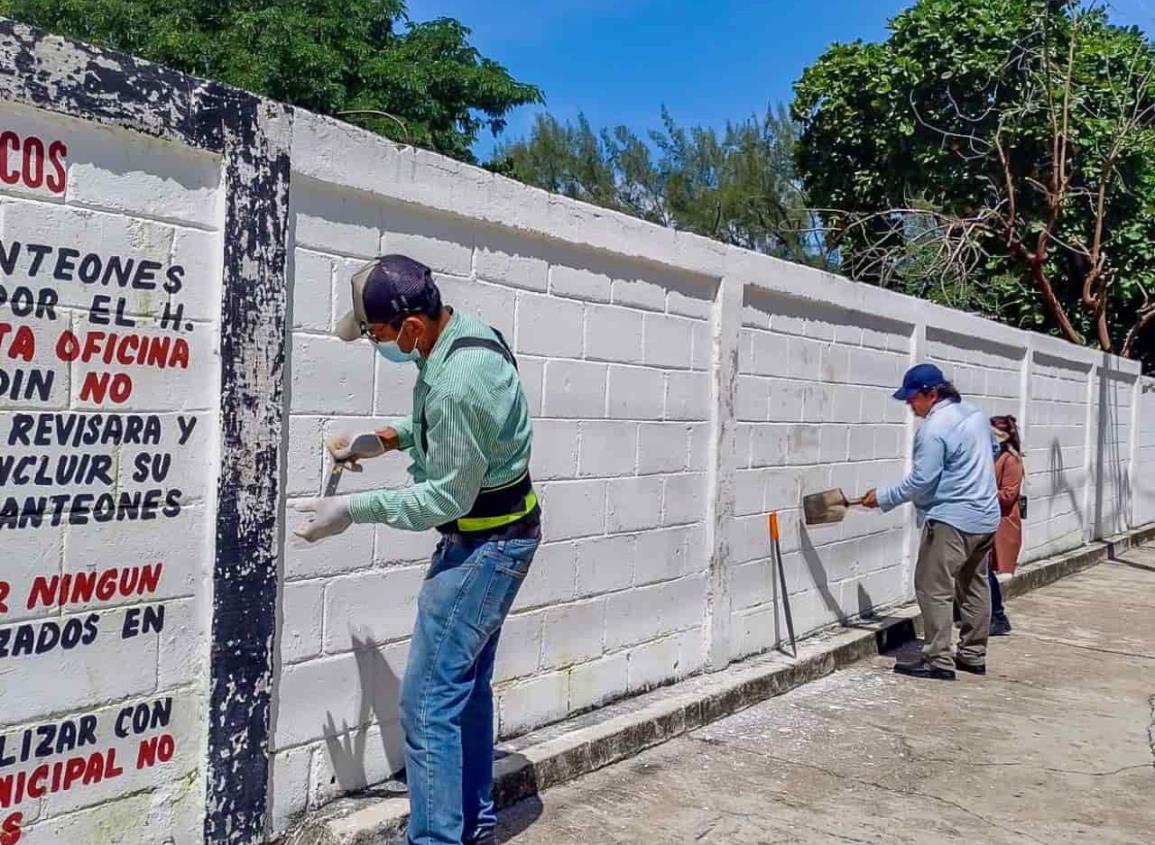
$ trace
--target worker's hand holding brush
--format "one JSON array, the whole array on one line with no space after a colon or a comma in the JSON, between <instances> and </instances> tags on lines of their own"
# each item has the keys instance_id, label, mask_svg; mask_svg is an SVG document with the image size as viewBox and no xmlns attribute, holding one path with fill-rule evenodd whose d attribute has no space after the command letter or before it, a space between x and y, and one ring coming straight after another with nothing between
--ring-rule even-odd
<instances>
[{"instance_id":1,"label":"worker's hand holding brush","mask_svg":"<svg viewBox=\"0 0 1155 845\"><path fill-rule=\"evenodd\" d=\"M399 439L395 430L387 428L377 432L368 432L351 437L345 434L335 435L327 439L326 445L335 463L342 465L344 469L355 472L362 472L361 461L381 456L388 451L399 448Z\"/></svg>"}]
</instances>

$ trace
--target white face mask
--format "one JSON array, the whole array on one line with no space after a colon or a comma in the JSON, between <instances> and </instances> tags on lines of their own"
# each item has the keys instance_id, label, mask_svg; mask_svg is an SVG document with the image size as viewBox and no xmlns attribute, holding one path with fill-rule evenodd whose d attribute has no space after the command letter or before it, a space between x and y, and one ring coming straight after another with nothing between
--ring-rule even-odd
<instances>
[{"instance_id":1,"label":"white face mask","mask_svg":"<svg viewBox=\"0 0 1155 845\"><path fill-rule=\"evenodd\" d=\"M396 341L375 343L376 352L383 358L393 363L397 363L416 362L420 360L420 354L415 345L409 353L401 351Z\"/></svg>"}]
</instances>

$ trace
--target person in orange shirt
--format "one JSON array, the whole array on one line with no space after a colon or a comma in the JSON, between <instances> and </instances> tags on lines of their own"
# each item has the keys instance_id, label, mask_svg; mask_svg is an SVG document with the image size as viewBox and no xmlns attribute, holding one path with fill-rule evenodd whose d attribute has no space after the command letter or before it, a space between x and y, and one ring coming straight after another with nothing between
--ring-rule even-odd
<instances>
[{"instance_id":1,"label":"person in orange shirt","mask_svg":"<svg viewBox=\"0 0 1155 845\"><path fill-rule=\"evenodd\" d=\"M991 636L1005 636L1011 632L1012 627L1004 607L1001 590L996 573L1014 573L1022 545L1021 493L1024 474L1021 442L1015 416L994 416L990 420L996 445L995 469L1001 520L996 535L988 574L992 599Z\"/></svg>"}]
</instances>

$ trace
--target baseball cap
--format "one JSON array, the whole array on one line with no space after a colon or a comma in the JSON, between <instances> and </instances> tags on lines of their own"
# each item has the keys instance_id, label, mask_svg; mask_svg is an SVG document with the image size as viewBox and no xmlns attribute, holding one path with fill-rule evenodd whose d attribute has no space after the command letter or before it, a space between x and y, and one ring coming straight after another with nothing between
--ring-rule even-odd
<instances>
[{"instance_id":1,"label":"baseball cap","mask_svg":"<svg viewBox=\"0 0 1155 845\"><path fill-rule=\"evenodd\" d=\"M405 255L386 255L374 259L354 274L351 279L352 309L338 321L335 332L343 341L355 341L362 337L366 326L370 324L389 323L401 315L427 312L440 306L440 294L429 267Z\"/></svg>"},{"instance_id":2,"label":"baseball cap","mask_svg":"<svg viewBox=\"0 0 1155 845\"><path fill-rule=\"evenodd\" d=\"M938 366L924 362L911 368L905 374L902 385L893 395L896 400L906 401L922 391L940 387L948 382Z\"/></svg>"}]
</instances>

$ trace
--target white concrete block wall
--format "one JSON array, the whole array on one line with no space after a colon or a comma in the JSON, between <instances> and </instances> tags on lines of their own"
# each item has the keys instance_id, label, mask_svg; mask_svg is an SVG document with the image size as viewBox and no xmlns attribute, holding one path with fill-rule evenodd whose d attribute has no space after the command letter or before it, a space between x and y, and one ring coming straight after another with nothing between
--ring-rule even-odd
<instances>
[{"instance_id":1,"label":"white concrete block wall","mask_svg":"<svg viewBox=\"0 0 1155 845\"><path fill-rule=\"evenodd\" d=\"M736 405L738 419L734 517L729 526L732 609L731 656L738 658L773 647L784 632L780 593L771 564L767 512L778 511L783 535L782 548L795 627L799 634L894 603L907 594L902 580L904 515L852 512L841 525L808 528L801 521L801 496L836 486L852 495L902 476L905 433L902 406L889 398L909 363L911 326L748 288L740 343Z\"/></svg>"},{"instance_id":2,"label":"white concrete block wall","mask_svg":"<svg viewBox=\"0 0 1155 845\"><path fill-rule=\"evenodd\" d=\"M1085 501L1091 443L1087 429L1090 367L1081 363L1034 354L1027 428L1024 432L1024 453L1029 507L1024 539L1024 556L1028 559L1056 553L1079 546L1088 530Z\"/></svg>"},{"instance_id":3,"label":"white concrete block wall","mask_svg":"<svg viewBox=\"0 0 1155 845\"><path fill-rule=\"evenodd\" d=\"M220 364L218 346L222 202L220 160L162 142L0 103L0 131L10 155L0 176L0 458L0 677L0 736L5 744L0 779L29 775L40 765L99 754L103 774L32 799L18 790L0 806L0 831L10 840L17 814L20 844L108 842L109 831L162 830L175 841L199 841L203 823L209 604L213 555ZM68 518L53 528L51 504L41 526L12 518L30 500L56 495L70 497L64 507L99 508L96 497L134 495L149 489L178 490L179 514L150 509L149 519ZM188 366L159 367L71 356L57 346L66 329L84 342L98 332L188 342ZM46 148L60 144L60 190L11 183L11 132L23 148L34 138ZM49 756L20 761L17 751L24 730L89 730L91 738L73 747L65 740ZM45 461L51 477L57 464L82 457L107 468L93 477L21 480L13 469L26 458ZM127 437L76 445L66 434L72 424L156 431L140 443ZM86 379L103 376L132 379L130 395L80 396ZM55 377L46 398L14 389L33 369ZM53 310L29 314L20 304L21 290L53 300ZM154 764L140 763L141 742L173 743ZM137 710L156 715L138 732L117 730ZM138 283L122 285L104 273L113 265L131 274L146 268ZM183 309L178 331L158 324L166 306ZM95 585L56 602L57 588L66 583ZM170 293L163 287L171 268L179 268L181 288ZM17 338L23 332L37 345L34 353Z\"/></svg>"},{"instance_id":4,"label":"white concrete block wall","mask_svg":"<svg viewBox=\"0 0 1155 845\"><path fill-rule=\"evenodd\" d=\"M699 670L704 660L698 632L704 610L706 475L704 441L709 425L712 280L536 239L360 194L343 199L328 186L304 178L294 182L293 326L287 491L290 496L316 495L324 483L324 435L369 430L408 410L415 369L378 362L367 344L344 344L332 338L333 323L349 308L349 275L370 255L400 250L434 267L446 303L485 317L513 344L536 418L533 470L546 512L545 542L511 617L497 670L499 729L506 735ZM381 655L408 641L423 568L437 537L356 527L340 539L317 549L288 549L281 656L285 667L277 715L275 781L298 786L274 790L276 821L331 797L334 740L386 725L378 768L386 774L402 765L395 682L386 694L365 689L350 672L366 652ZM391 456L344 480L343 492L407 484L404 456ZM405 664L387 660L394 681Z\"/></svg>"}]
</instances>

